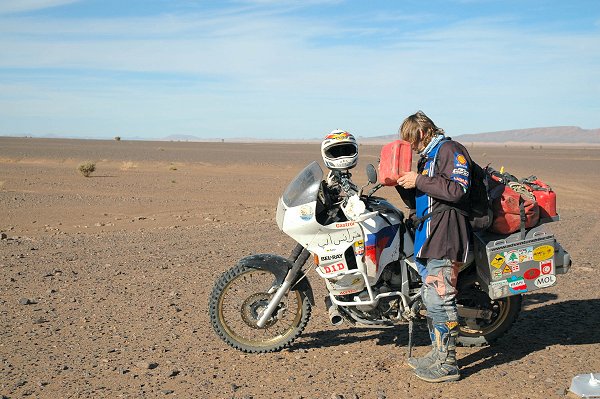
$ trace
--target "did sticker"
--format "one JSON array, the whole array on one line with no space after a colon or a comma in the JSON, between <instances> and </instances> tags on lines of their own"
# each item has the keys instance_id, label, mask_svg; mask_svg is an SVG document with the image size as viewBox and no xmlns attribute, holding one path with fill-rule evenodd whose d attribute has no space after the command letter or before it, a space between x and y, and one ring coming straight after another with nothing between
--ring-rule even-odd
<instances>
[{"instance_id":1,"label":"did sticker","mask_svg":"<svg viewBox=\"0 0 600 399\"><path fill-rule=\"evenodd\" d=\"M542 246L535 248L533 252L533 259L537 261L542 261L550 258L553 257L554 253L554 247L550 245L542 245Z\"/></svg>"}]
</instances>

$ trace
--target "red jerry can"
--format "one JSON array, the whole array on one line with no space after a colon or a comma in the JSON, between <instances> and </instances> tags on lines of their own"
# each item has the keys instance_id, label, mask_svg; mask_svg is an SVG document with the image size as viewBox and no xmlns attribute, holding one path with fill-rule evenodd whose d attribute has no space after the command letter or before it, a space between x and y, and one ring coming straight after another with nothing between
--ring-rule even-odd
<instances>
[{"instance_id":1,"label":"red jerry can","mask_svg":"<svg viewBox=\"0 0 600 399\"><path fill-rule=\"evenodd\" d=\"M380 183L386 186L396 186L398 179L402 173L410 171L412 166L412 150L409 142L402 140L396 140L382 147L379 164L378 179Z\"/></svg>"},{"instance_id":2,"label":"red jerry can","mask_svg":"<svg viewBox=\"0 0 600 399\"><path fill-rule=\"evenodd\" d=\"M534 195L540 209L540 218L550 218L557 215L556 206L556 195L554 191L545 183L538 179L527 185Z\"/></svg>"}]
</instances>

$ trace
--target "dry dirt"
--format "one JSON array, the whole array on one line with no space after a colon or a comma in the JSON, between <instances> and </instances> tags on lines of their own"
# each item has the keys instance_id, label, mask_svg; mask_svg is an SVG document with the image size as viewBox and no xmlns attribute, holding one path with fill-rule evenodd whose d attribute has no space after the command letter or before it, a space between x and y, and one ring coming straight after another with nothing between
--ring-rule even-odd
<instances>
[{"instance_id":1,"label":"dry dirt","mask_svg":"<svg viewBox=\"0 0 600 399\"><path fill-rule=\"evenodd\" d=\"M0 395L11 398L141 398L166 397L193 398L550 398L563 396L574 374L600 371L600 244L600 148L471 147L471 156L481 164L503 165L520 178L534 173L554 187L562 220L550 226L574 260L571 273L559 277L557 286L527 295L519 321L493 347L458 349L463 378L458 382L434 385L419 381L405 365L407 334L406 325L388 330L330 326L322 302L325 291L316 273L310 276L318 302L305 333L288 349L273 354L247 355L226 346L212 331L207 310L208 295L216 278L244 255L274 251L287 256L294 243L278 230L274 221L276 201L289 180L311 160L320 158L318 144L261 144L58 140L0 138L0 232L7 234L0 243ZM365 182L364 165L376 162L379 146L361 146L361 161L355 173L356 182ZM80 162L96 161L97 171L86 179L75 170ZM424 332L417 337L416 354L428 351ZM380 193L400 205L394 189L385 188Z\"/></svg>"}]
</instances>

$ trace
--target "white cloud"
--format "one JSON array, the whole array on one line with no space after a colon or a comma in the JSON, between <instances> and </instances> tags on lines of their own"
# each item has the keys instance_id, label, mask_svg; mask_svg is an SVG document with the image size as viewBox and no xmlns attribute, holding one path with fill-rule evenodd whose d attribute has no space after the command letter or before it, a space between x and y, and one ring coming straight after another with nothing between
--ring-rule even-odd
<instances>
[{"instance_id":1,"label":"white cloud","mask_svg":"<svg viewBox=\"0 0 600 399\"><path fill-rule=\"evenodd\" d=\"M251 12L246 8L182 15L173 14L139 18L81 19L68 21L38 17L0 16L0 68L33 71L43 69L83 71L96 79L66 78L74 86L86 87L84 91L45 84L45 98L33 101L26 94L41 89L31 82L28 89L3 88L1 92L22 99L12 103L12 112L27 121L26 113L53 114L42 110L45 100L59 108L54 114L64 114L68 108L95 120L109 114L116 124L133 127L151 116L154 120L152 129L202 129L222 134L242 123L261 134L294 120L297 134L306 133L310 126L338 126L340 120L349 123L344 127L362 134L383 134L395 130L403 115L422 108L449 131L471 132L556 124L578 124L564 119L575 113L567 110L578 100L590 114L586 99L597 98L600 76L599 35L592 33L550 33L519 28L503 19L470 20L450 26L430 25L415 31L400 30L394 25L355 28L340 21L312 19L307 20L258 7ZM184 87L157 82L145 87L128 80L105 75L111 71L167 74L186 82ZM4 124L12 113L5 113Z\"/></svg>"},{"instance_id":2,"label":"white cloud","mask_svg":"<svg viewBox=\"0 0 600 399\"><path fill-rule=\"evenodd\" d=\"M8 14L26 12L34 11L49 8L66 5L80 1L81 0L3 0L0 3L0 14Z\"/></svg>"}]
</instances>

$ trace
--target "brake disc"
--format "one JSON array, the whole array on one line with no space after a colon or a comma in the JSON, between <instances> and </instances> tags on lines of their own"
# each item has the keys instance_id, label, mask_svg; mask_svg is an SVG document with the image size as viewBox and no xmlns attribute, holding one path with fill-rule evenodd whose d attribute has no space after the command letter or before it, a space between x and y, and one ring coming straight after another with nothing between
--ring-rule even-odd
<instances>
[{"instance_id":1,"label":"brake disc","mask_svg":"<svg viewBox=\"0 0 600 399\"><path fill-rule=\"evenodd\" d=\"M271 295L267 293L256 293L249 296L243 303L241 309L241 315L244 322L252 328L259 329L257 323L262 313L267 307L271 298ZM268 319L263 328L268 328L277 323L279 317L282 313L282 304L280 303L274 311L272 316Z\"/></svg>"}]
</instances>

